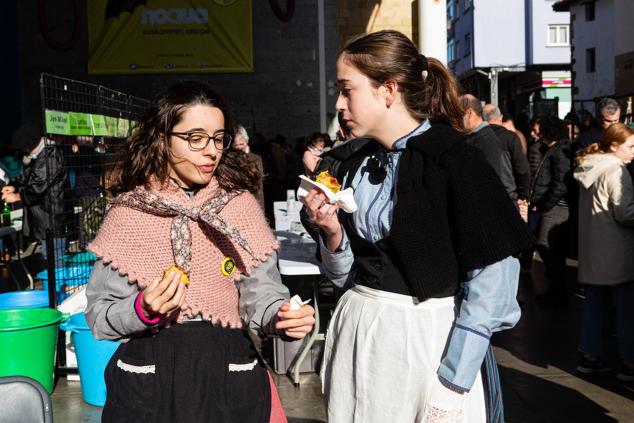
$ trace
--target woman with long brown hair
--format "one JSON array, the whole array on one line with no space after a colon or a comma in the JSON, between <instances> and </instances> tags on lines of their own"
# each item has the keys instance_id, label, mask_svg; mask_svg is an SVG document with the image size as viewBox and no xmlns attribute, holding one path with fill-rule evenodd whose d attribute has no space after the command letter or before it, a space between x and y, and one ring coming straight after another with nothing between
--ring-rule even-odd
<instances>
[{"instance_id":1,"label":"woman with long brown hair","mask_svg":"<svg viewBox=\"0 0 634 423\"><path fill-rule=\"evenodd\" d=\"M102 417L103 422L170 422L215 421L243 423L286 422L274 386L243 327L244 322L261 336L280 336L301 339L313 328L313 308L307 305L291 311L287 290L282 284L276 266L277 243L252 192L257 190L261 176L242 153L230 150L234 124L227 106L221 98L204 83L181 81L157 96L127 144L127 154L116 177L116 191L120 193L110 205L99 233L89 248L98 257L87 290L87 320L96 338L125 341L114 354L106 369L107 399Z\"/></svg>"},{"instance_id":2,"label":"woman with long brown hair","mask_svg":"<svg viewBox=\"0 0 634 423\"><path fill-rule=\"evenodd\" d=\"M619 356L622 361L617 377L624 382L634 381L634 331L631 326L634 319L634 224L634 189L631 176L626 167L634 158L634 129L618 122L605 130L598 143L592 144L578 154L574 177L580 182L579 211L579 254L578 281L587 285L579 349L583 355L576 369L582 373L591 374L611 371L613 367L605 360L603 346L604 319L611 305L615 306Z\"/></svg>"},{"instance_id":3,"label":"woman with long brown hair","mask_svg":"<svg viewBox=\"0 0 634 423\"><path fill-rule=\"evenodd\" d=\"M497 372L488 341L493 332L513 327L521 315L515 298L520 267L513 255L530 246L531 240L519 215L495 173L478 150L466 145L457 83L440 61L420 55L412 41L397 31L381 31L354 38L344 48L337 59L337 79L340 92L336 106L354 139L324 155L317 172L327 169L343 184L342 188L353 187L358 210L348 215L329 202L322 191L314 188L303 199L309 217L320 229L320 253L327 276L337 285L348 289L337 305L328 330L322 372L323 386L329 422L478 422L503 420Z\"/></svg>"}]
</instances>

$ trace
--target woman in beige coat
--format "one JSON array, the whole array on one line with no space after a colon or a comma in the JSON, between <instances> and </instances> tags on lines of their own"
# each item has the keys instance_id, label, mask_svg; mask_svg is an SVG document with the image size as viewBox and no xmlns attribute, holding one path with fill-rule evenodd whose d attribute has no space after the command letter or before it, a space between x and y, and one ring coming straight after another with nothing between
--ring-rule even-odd
<instances>
[{"instance_id":1,"label":"woman in beige coat","mask_svg":"<svg viewBox=\"0 0 634 423\"><path fill-rule=\"evenodd\" d=\"M634 129L622 124L616 124L607 129L599 141L580 152L574 178L580 182L579 216L579 259L578 278L581 283L587 284L586 297L579 350L584 354L577 367L578 371L588 374L605 372L613 370L603 359L603 318L611 302L616 308L616 320L619 351L622 361L617 377L624 381L634 381L634 331L631 326L634 321L634 190L631 176L625 166L634 159Z\"/></svg>"}]
</instances>

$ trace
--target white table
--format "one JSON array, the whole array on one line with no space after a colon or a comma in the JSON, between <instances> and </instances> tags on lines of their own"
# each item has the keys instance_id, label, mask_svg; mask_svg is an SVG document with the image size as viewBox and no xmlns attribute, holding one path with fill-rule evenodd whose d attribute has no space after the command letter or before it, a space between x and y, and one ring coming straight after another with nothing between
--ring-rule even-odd
<instances>
[{"instance_id":1,"label":"white table","mask_svg":"<svg viewBox=\"0 0 634 423\"><path fill-rule=\"evenodd\" d=\"M301 202L294 200L291 204L291 211L288 210L288 201L278 201L273 203L274 209L275 230L292 231L299 230L303 230L301 226L300 215L300 211L303 206Z\"/></svg>"},{"instance_id":2,"label":"white table","mask_svg":"<svg viewBox=\"0 0 634 423\"><path fill-rule=\"evenodd\" d=\"M281 275L286 276L312 276L313 294L313 306L315 310L315 326L309 337L305 338L299 352L289 370L292 379L295 386L299 386L299 370L303 361L311 350L312 346L316 340L323 339L323 335L319 333L320 327L319 309L318 305L319 283L319 276L323 273L320 265L315 258L316 244L306 233L302 235L288 231L282 231L278 230L276 233L277 238L280 242L280 247L278 255L278 262Z\"/></svg>"}]
</instances>

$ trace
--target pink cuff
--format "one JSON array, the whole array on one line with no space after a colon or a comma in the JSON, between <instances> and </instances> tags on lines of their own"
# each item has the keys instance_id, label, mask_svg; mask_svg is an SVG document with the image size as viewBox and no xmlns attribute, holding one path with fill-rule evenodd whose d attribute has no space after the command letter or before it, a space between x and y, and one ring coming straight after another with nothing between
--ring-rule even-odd
<instances>
[{"instance_id":1,"label":"pink cuff","mask_svg":"<svg viewBox=\"0 0 634 423\"><path fill-rule=\"evenodd\" d=\"M161 317L148 318L145 314L142 308L141 303L141 298L144 291L140 291L136 298L134 305L135 312L141 321L147 325L156 325L161 321Z\"/></svg>"}]
</instances>

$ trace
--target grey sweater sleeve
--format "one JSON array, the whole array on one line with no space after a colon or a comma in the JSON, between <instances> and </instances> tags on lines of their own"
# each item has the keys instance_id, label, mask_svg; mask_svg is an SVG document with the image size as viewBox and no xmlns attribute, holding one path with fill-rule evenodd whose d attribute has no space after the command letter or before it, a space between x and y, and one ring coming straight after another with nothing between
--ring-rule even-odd
<instances>
[{"instance_id":1,"label":"grey sweater sleeve","mask_svg":"<svg viewBox=\"0 0 634 423\"><path fill-rule=\"evenodd\" d=\"M276 330L274 325L278 321L277 312L283 301L289 298L289 289L282 283L277 264L277 253L273 253L265 262L253 269L251 276L242 276L237 283L240 295L239 310L241 318L248 324L249 328L262 337L267 336L283 336L283 331Z\"/></svg>"},{"instance_id":2,"label":"grey sweater sleeve","mask_svg":"<svg viewBox=\"0 0 634 423\"><path fill-rule=\"evenodd\" d=\"M118 340L130 337L149 328L140 320L134 309L134 303L139 290L137 284L129 284L127 276L121 276L117 270L100 260L95 263L86 291L87 301L87 307L85 311L87 323L90 327L95 338L100 339Z\"/></svg>"}]
</instances>

